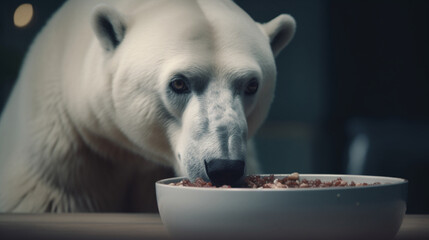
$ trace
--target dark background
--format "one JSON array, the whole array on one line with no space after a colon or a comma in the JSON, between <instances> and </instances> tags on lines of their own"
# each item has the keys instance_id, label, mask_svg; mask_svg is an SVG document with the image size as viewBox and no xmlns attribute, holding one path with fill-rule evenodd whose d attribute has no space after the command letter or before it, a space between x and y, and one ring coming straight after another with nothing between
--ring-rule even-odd
<instances>
[{"instance_id":1,"label":"dark background","mask_svg":"<svg viewBox=\"0 0 429 240\"><path fill-rule=\"evenodd\" d=\"M426 184L429 170L429 17L429 1L381 0L368 1L358 0L343 1L339 0L320 1L314 0L237 0L236 2L257 21L266 22L282 13L288 13L295 17L297 24L297 31L294 39L277 59L278 79L275 99L268 119L256 137L259 158L265 173L287 173L297 171L303 173L339 173L379 175L409 178L409 190L408 213L429 213L429 189ZM5 103L16 78L24 56L35 35L46 22L50 15L61 5L63 1L25 1L33 4L35 11L34 19L27 27L18 28L13 25L13 12L24 1L0 1L0 112Z\"/></svg>"}]
</instances>

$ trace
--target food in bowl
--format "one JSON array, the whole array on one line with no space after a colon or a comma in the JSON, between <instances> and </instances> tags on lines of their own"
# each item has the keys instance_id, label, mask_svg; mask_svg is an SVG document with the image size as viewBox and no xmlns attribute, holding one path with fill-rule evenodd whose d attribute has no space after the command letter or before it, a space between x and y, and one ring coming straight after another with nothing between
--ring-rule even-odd
<instances>
[{"instance_id":1,"label":"food in bowl","mask_svg":"<svg viewBox=\"0 0 429 240\"><path fill-rule=\"evenodd\" d=\"M251 188L238 188L186 187L174 185L186 178L180 177L161 180L156 183L156 189L159 212L163 223L173 238L194 239L332 239L393 239L399 228L406 210L407 180L398 178L374 176L352 175L338 175L300 174L298 178L310 181L332 182L340 178L344 181L357 184L368 183L370 186L360 187L355 186L304 188L271 188L267 189ZM274 179L283 179L291 175L281 174L274 175ZM271 179L270 175L262 175L259 177ZM381 184L371 185L378 182Z\"/></svg>"},{"instance_id":2,"label":"food in bowl","mask_svg":"<svg viewBox=\"0 0 429 240\"><path fill-rule=\"evenodd\" d=\"M237 187L248 188L269 189L282 188L314 188L337 187L345 187L366 186L377 185L381 182L367 183L365 182L361 183L357 183L353 181L349 182L344 180L340 177L333 180L327 181L321 181L320 179L310 180L304 178L300 180L299 173L295 172L291 174L282 178L277 178L272 174L268 176L252 175L245 177L244 184ZM174 186L197 187L212 188L216 188L218 187L209 182L204 181L202 178L197 178L193 183L188 179L184 179L178 182L174 183L170 183L169 185ZM223 185L217 188L231 188L233 187L229 185Z\"/></svg>"}]
</instances>

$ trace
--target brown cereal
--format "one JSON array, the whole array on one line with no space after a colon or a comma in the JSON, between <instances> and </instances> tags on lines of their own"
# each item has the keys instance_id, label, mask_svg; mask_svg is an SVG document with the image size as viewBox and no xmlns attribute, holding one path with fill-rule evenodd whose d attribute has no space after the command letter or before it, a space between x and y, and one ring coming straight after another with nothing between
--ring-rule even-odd
<instances>
[{"instance_id":1,"label":"brown cereal","mask_svg":"<svg viewBox=\"0 0 429 240\"><path fill-rule=\"evenodd\" d=\"M350 182L344 181L341 177L331 181L321 181L320 179L310 180L304 179L300 179L299 174L295 172L283 178L275 178L274 175L264 176L256 175L252 175L245 177L244 181L244 185L238 187L251 188L315 188L338 187L349 187L362 186L379 185L379 182L371 183L356 183L353 181ZM191 182L190 180L186 179L176 183L171 183L168 185L177 186L195 187L212 188L217 188L211 182L206 182L201 178L197 178L195 182ZM220 188L231 188L231 185L224 185L217 187Z\"/></svg>"}]
</instances>

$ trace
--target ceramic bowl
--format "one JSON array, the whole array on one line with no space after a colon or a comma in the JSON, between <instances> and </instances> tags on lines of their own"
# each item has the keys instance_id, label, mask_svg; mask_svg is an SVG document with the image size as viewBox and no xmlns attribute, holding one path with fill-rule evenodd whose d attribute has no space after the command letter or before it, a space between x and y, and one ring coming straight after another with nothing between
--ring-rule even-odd
<instances>
[{"instance_id":1,"label":"ceramic bowl","mask_svg":"<svg viewBox=\"0 0 429 240\"><path fill-rule=\"evenodd\" d=\"M172 237L186 239L315 239L392 239L399 229L406 210L407 180L398 178L374 176L352 175L333 175L301 174L300 179L331 181L341 177L344 181L359 183L369 183L380 182L380 185L353 187L310 188L294 189L257 189L235 188L230 189L218 188L204 188L173 186L168 184L180 181L184 178L173 178L161 180L156 183L156 189L159 212L163 223ZM282 178L288 175L279 174L275 178Z\"/></svg>"}]
</instances>

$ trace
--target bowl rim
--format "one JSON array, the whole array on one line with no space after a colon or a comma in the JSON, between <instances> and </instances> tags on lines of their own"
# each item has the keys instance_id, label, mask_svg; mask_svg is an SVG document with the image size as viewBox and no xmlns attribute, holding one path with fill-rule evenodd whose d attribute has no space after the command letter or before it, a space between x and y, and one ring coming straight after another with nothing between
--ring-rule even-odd
<instances>
[{"instance_id":1,"label":"bowl rim","mask_svg":"<svg viewBox=\"0 0 429 240\"><path fill-rule=\"evenodd\" d=\"M278 191L287 192L306 191L310 192L315 191L330 191L367 189L382 188L389 186L395 186L399 185L408 184L408 180L403 178L383 176L367 175L343 174L299 174L300 178L309 178L326 177L335 179L340 177L355 178L362 178L362 180L369 179L374 179L371 181L377 182L377 179L386 181L387 180L393 181L391 182L377 185L338 187L314 188L241 188L216 188L196 187L192 187L174 186L167 184L173 182L180 181L188 178L183 176L179 177L168 178L156 181L155 185L161 187L165 188L178 189L186 189L186 191L212 191L241 192L255 192L264 191L280 192ZM249 175L267 176L274 175L274 177L283 177L291 175L289 174L251 174Z\"/></svg>"}]
</instances>

